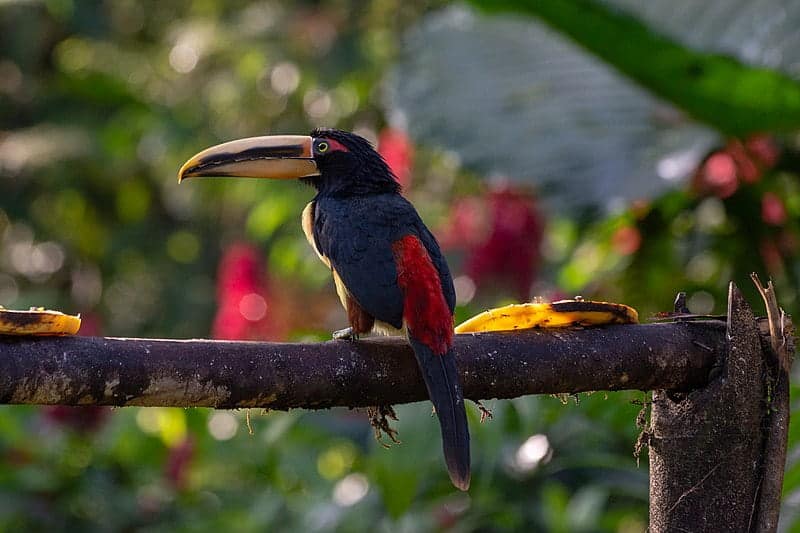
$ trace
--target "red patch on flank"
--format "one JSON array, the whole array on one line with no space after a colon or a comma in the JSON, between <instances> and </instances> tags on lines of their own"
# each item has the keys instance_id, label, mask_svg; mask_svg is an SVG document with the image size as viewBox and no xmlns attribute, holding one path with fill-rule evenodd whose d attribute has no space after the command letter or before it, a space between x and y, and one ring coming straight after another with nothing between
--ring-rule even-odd
<instances>
[{"instance_id":1,"label":"red patch on flank","mask_svg":"<svg viewBox=\"0 0 800 533\"><path fill-rule=\"evenodd\" d=\"M417 339L431 349L436 355L444 355L452 345L453 327L453 318L444 296L439 275L425 247L416 236L408 235L395 242L392 246L398 273L398 284L404 294L404 308L403 317L410 333Z\"/></svg>"}]
</instances>

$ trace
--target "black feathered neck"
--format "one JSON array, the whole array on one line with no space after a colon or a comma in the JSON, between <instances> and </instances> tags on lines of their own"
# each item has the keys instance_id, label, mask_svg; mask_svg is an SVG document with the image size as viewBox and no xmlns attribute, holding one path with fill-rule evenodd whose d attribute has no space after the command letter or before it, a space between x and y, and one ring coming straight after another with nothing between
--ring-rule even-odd
<instances>
[{"instance_id":1,"label":"black feathered neck","mask_svg":"<svg viewBox=\"0 0 800 533\"><path fill-rule=\"evenodd\" d=\"M357 196L400 192L401 187L388 165L383 158L366 139L353 133L336 129L316 128L310 135L316 139L325 138L336 141L346 148L346 152L338 151L322 154L315 154L315 159L321 175L306 179L306 181L316 188L320 194L332 196Z\"/></svg>"}]
</instances>

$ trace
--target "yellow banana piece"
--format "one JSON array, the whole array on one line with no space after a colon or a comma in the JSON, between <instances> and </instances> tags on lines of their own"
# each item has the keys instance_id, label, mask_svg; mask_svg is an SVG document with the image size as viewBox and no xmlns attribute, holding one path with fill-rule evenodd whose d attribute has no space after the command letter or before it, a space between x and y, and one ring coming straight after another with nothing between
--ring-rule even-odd
<instances>
[{"instance_id":1,"label":"yellow banana piece","mask_svg":"<svg viewBox=\"0 0 800 533\"><path fill-rule=\"evenodd\" d=\"M43 308L32 308L28 311L16 310L6 310L0 306L0 335L75 335L79 330L81 323L80 316L68 315L57 311L47 310Z\"/></svg>"},{"instance_id":2,"label":"yellow banana piece","mask_svg":"<svg viewBox=\"0 0 800 533\"><path fill-rule=\"evenodd\" d=\"M590 326L612 324L638 323L638 312L631 307L616 303L580 300L575 300L565 300L549 303L535 303L513 304L483 312L465 321L455 328L455 333L469 333L499 331L509 331L534 328L553 328L573 326Z\"/></svg>"}]
</instances>

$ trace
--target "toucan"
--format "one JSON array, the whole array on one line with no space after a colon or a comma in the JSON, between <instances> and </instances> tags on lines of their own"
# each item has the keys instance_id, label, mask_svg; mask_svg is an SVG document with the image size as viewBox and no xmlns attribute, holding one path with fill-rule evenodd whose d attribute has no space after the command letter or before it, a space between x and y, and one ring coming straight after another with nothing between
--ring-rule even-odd
<instances>
[{"instance_id":1,"label":"toucan","mask_svg":"<svg viewBox=\"0 0 800 533\"><path fill-rule=\"evenodd\" d=\"M309 136L293 135L260 136L231 141L205 149L188 160L179 171L179 180L198 177L241 177L303 180L316 190L316 195L302 212L302 228L308 241L323 263L331 270L337 293L348 317L349 327L334 333L334 338L352 338L372 331L405 334L413 350L440 423L444 456L450 478L458 489L467 490L470 483L470 441L463 395L453 350L455 292L451 274L436 239L423 222L412 204L401 195L401 187L386 162L367 140L353 133L334 129L315 129Z\"/></svg>"}]
</instances>

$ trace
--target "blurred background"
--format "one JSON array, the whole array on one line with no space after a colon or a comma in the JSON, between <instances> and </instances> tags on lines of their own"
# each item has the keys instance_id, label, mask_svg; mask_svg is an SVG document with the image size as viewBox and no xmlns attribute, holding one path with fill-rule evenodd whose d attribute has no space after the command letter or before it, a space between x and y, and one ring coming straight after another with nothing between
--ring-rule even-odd
<instances>
[{"instance_id":1,"label":"blurred background","mask_svg":"<svg viewBox=\"0 0 800 533\"><path fill-rule=\"evenodd\" d=\"M790 314L798 315L800 172L800 4L785 1L665 1L484 2L487 6L401 0L267 1L0 0L0 304L11 309L43 306L83 315L82 335L316 341L346 323L327 272L307 245L298 218L313 190L295 183L217 180L177 185L176 171L184 160L205 146L239 137L275 133L305 134L318 125L354 130L376 144L447 253L456 280L459 321L490 306L532 299L580 296L633 304L644 318L670 309L677 290L687 291L693 313L725 313L727 283L734 279L758 311L762 306L747 276L754 270L775 280L780 302ZM401 444L386 450L376 443L363 414L346 410L274 412L238 412L175 408L121 409L3 406L0 410L0 531L469 531L642 532L647 524L647 456L635 459L636 418L648 396L639 391L484 402L495 418L480 425L478 409L470 406L474 477L469 495L454 492L441 463L439 433L427 403L398 407ZM796 425L792 426L781 529L789 532L800 517L800 449Z\"/></svg>"}]
</instances>

